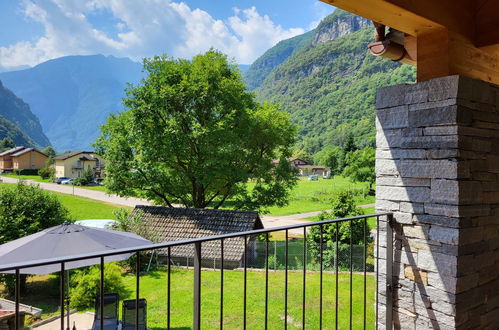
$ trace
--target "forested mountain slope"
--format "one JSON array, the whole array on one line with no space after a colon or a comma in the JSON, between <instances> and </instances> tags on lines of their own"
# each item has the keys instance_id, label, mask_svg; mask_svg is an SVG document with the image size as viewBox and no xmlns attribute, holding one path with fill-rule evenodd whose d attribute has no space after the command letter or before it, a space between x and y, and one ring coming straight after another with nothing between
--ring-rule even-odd
<instances>
[{"instance_id":1,"label":"forested mountain slope","mask_svg":"<svg viewBox=\"0 0 499 330\"><path fill-rule=\"evenodd\" d=\"M349 132L354 133L356 144L360 147L374 144L375 93L378 88L386 85L410 82L415 81L415 71L412 67L370 55L366 46L373 40L373 31L372 24L364 19L336 9L333 14L325 18L316 29L309 32L308 42L297 49L280 64L266 67L270 72L263 81L259 84L246 75L246 80L255 85L259 100L267 100L274 103L281 103L284 110L290 112L294 122L300 126L301 132L297 148L301 148L312 154L327 146L340 144ZM264 61L267 55L263 54L252 66Z\"/></svg>"}]
</instances>

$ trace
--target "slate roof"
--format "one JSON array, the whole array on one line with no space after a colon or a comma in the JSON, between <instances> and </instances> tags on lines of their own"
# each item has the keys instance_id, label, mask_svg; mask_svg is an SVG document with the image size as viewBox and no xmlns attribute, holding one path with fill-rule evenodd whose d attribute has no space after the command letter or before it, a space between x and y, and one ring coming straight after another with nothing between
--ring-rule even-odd
<instances>
[{"instance_id":1,"label":"slate roof","mask_svg":"<svg viewBox=\"0 0 499 330\"><path fill-rule=\"evenodd\" d=\"M63 160L67 159L76 155L82 154L92 154L95 152L91 151L75 151L73 152L65 153L65 154L57 156L52 159L57 160Z\"/></svg>"},{"instance_id":2,"label":"slate roof","mask_svg":"<svg viewBox=\"0 0 499 330\"><path fill-rule=\"evenodd\" d=\"M15 147L5 151L1 153L0 152L0 156L4 156L12 154L20 151L26 148L23 146L17 146L19 147Z\"/></svg>"},{"instance_id":3,"label":"slate roof","mask_svg":"<svg viewBox=\"0 0 499 330\"><path fill-rule=\"evenodd\" d=\"M263 225L257 212L207 209L185 208L173 208L153 206L145 206L137 205L130 216L139 215L156 237L152 238L153 241L159 242L181 240L252 230L257 229L262 229ZM244 254L244 237L224 239L224 260L240 262ZM221 251L220 247L222 243L218 240L203 243L201 248L202 258L213 259L220 259ZM187 257L192 258L194 255L194 244L184 245L185 246L171 247L171 253L172 257ZM161 255L166 255L166 249L162 249ZM248 242L251 240L248 236Z\"/></svg>"},{"instance_id":4,"label":"slate roof","mask_svg":"<svg viewBox=\"0 0 499 330\"><path fill-rule=\"evenodd\" d=\"M13 156L11 157L15 157L20 156L28 152L33 151L37 152L45 156L48 156L42 152L39 151L39 150L32 148L27 148L23 150L21 150L11 155Z\"/></svg>"}]
</instances>

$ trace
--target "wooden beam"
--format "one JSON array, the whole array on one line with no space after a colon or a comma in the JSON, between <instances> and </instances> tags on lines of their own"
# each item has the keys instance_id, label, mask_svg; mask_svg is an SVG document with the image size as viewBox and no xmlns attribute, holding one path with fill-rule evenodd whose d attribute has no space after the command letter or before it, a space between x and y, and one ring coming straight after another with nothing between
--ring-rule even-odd
<instances>
[{"instance_id":1,"label":"wooden beam","mask_svg":"<svg viewBox=\"0 0 499 330\"><path fill-rule=\"evenodd\" d=\"M499 85L499 55L490 53L478 48L467 38L455 32L445 29L441 29L417 37L417 80L422 81L450 75L457 74L485 81Z\"/></svg>"},{"instance_id":2,"label":"wooden beam","mask_svg":"<svg viewBox=\"0 0 499 330\"><path fill-rule=\"evenodd\" d=\"M450 75L449 56L449 38L447 29L444 28L424 34L419 35L417 38L417 81L423 81L431 79Z\"/></svg>"},{"instance_id":3,"label":"wooden beam","mask_svg":"<svg viewBox=\"0 0 499 330\"><path fill-rule=\"evenodd\" d=\"M476 19L476 29L475 42L476 46L481 47L494 45L499 44L499 1L477 0L475 11Z\"/></svg>"}]
</instances>

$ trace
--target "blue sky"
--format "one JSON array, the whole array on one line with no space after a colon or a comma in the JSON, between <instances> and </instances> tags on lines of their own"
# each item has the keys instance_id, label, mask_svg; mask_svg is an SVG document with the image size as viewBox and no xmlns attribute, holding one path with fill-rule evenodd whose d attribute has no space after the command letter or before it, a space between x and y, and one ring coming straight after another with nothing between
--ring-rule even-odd
<instances>
[{"instance_id":1,"label":"blue sky","mask_svg":"<svg viewBox=\"0 0 499 330\"><path fill-rule=\"evenodd\" d=\"M99 53L121 57L129 57L135 60L164 53L172 56L187 58L213 47L226 53L242 64L250 64L266 50L280 41L310 30L324 17L332 12L335 8L315 0L188 0L183 2L166 0L1 0L0 5L0 66L7 69L25 65L32 66L50 59L68 55L82 55Z\"/></svg>"}]
</instances>

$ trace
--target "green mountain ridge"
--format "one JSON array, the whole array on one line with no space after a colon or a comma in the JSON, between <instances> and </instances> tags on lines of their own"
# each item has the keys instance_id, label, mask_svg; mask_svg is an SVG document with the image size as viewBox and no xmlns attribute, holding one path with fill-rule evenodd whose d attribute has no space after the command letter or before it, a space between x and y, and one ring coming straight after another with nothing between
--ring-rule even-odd
<instances>
[{"instance_id":1,"label":"green mountain ridge","mask_svg":"<svg viewBox=\"0 0 499 330\"><path fill-rule=\"evenodd\" d=\"M30 110L29 105L25 103L22 99L18 97L10 90L4 87L0 80L0 139L7 137L12 139L16 145L21 145L29 147L45 147L51 144L50 142L43 132L42 128L38 119Z\"/></svg>"},{"instance_id":2,"label":"green mountain ridge","mask_svg":"<svg viewBox=\"0 0 499 330\"><path fill-rule=\"evenodd\" d=\"M260 70L269 72L261 83L246 75L249 86L257 86L255 90L259 100L282 104L284 110L290 112L292 119L301 129L297 147L313 154L327 146L341 145L345 137L351 133L355 136L355 142L360 147L374 145L375 137L375 95L378 88L386 85L415 82L415 71L413 67L370 55L367 46L374 39L371 23L364 19L337 9L333 14L325 18L316 29L309 32L309 42L302 45L278 65L270 65ZM268 54L278 53L279 47L268 51L260 58L254 64L266 63Z\"/></svg>"}]
</instances>

